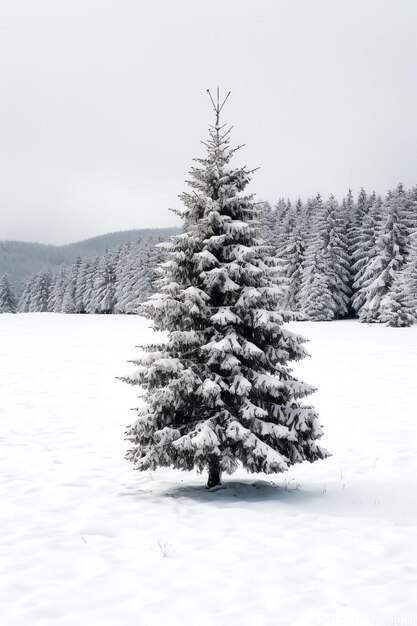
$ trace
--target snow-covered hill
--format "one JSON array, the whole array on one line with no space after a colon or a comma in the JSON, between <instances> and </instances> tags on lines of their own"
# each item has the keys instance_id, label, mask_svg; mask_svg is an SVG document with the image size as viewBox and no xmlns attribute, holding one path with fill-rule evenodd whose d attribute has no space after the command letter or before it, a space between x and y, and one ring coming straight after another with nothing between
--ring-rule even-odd
<instances>
[{"instance_id":1,"label":"snow-covered hill","mask_svg":"<svg viewBox=\"0 0 417 626\"><path fill-rule=\"evenodd\" d=\"M292 325L309 338L312 358L296 365L297 374L320 389L313 399L325 430L323 444L334 454L330 460L300 465L277 477L249 476L242 472L226 480L224 490L206 492L204 476L170 471L137 474L124 459L123 429L134 417L129 408L136 405L136 389L115 379L132 370L127 360L137 355L135 346L152 337L148 321L135 316L73 316L48 314L0 315L0 616L4 626L126 626L171 624L297 626L347 624L410 624L417 614L416 585L417 506L416 405L417 326L403 329L369 326L352 321Z\"/></svg>"}]
</instances>

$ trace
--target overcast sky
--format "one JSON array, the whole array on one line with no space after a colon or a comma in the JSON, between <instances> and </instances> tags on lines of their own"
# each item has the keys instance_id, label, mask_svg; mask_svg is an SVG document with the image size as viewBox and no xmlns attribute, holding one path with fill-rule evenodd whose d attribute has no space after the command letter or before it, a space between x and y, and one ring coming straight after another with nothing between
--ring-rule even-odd
<instances>
[{"instance_id":1,"label":"overcast sky","mask_svg":"<svg viewBox=\"0 0 417 626\"><path fill-rule=\"evenodd\" d=\"M250 168L260 166L250 187L259 197L275 203L280 196L303 197L317 193L343 195L348 187L384 191L401 180L408 186L417 184L417 0L0 0L0 237L60 244L115 230L176 224L176 218L167 208L180 206L177 196L182 192L193 157L202 155L208 124L213 121L205 89L219 87L233 92L224 111L224 120L234 125L233 142L247 144L240 154Z\"/></svg>"}]
</instances>

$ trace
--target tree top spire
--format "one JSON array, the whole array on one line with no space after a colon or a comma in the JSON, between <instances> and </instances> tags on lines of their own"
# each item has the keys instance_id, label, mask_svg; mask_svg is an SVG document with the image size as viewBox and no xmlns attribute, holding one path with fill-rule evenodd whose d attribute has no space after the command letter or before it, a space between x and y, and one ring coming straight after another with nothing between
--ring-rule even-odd
<instances>
[{"instance_id":1,"label":"tree top spire","mask_svg":"<svg viewBox=\"0 0 417 626\"><path fill-rule=\"evenodd\" d=\"M216 117L216 130L220 129L219 123L220 113L231 93L231 91L229 91L221 104L220 103L220 89L218 85L216 92L216 102L214 99L209 89L207 89L207 92L211 101Z\"/></svg>"}]
</instances>

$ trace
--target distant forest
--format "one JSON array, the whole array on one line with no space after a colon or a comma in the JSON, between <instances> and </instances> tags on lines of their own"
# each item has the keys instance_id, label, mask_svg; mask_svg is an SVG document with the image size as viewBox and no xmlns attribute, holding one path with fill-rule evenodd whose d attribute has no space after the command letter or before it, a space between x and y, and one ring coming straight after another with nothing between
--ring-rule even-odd
<instances>
[{"instance_id":1,"label":"distant forest","mask_svg":"<svg viewBox=\"0 0 417 626\"><path fill-rule=\"evenodd\" d=\"M162 228L158 229L139 229L110 233L70 244L59 246L9 240L0 241L0 277L6 274L15 293L19 295L24 285L30 276L49 270L53 272L69 265L78 257L93 257L102 253L107 249L113 249L127 242L153 237L165 239L179 230L178 228Z\"/></svg>"}]
</instances>

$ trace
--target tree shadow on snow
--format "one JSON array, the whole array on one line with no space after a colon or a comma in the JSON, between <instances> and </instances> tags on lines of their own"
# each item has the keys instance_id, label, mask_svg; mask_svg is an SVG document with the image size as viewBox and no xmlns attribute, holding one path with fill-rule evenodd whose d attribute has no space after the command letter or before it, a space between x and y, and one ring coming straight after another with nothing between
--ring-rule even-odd
<instances>
[{"instance_id":1,"label":"tree shadow on snow","mask_svg":"<svg viewBox=\"0 0 417 626\"><path fill-rule=\"evenodd\" d=\"M221 486L210 489L208 489L203 485L178 485L167 488L161 495L176 498L188 498L199 501L209 502L228 501L231 503L238 501L251 502L256 502L276 500L282 502L289 500L294 501L304 500L318 497L318 494L308 491L303 491L301 487L290 482L281 484L266 480L242 481L225 480Z\"/></svg>"},{"instance_id":2,"label":"tree shadow on snow","mask_svg":"<svg viewBox=\"0 0 417 626\"><path fill-rule=\"evenodd\" d=\"M398 526L414 525L417 520L417 505L408 498L404 498L404 494L393 489L387 489L386 483L380 485L374 484L367 485L355 484L343 490L336 481L326 485L316 482L310 483L305 488L292 481L275 482L266 480L225 480L221 486L213 489L208 489L202 484L178 484L174 486L166 483L158 488L158 495L164 497L189 499L202 503L215 504L220 501L227 505L238 505L243 502L262 503L274 503L278 505L288 505L293 512L319 516L323 515L333 517L352 519L375 519L392 522ZM406 493L411 493L413 489L406 489Z\"/></svg>"}]
</instances>

